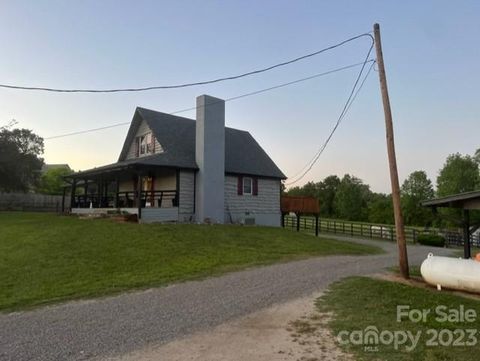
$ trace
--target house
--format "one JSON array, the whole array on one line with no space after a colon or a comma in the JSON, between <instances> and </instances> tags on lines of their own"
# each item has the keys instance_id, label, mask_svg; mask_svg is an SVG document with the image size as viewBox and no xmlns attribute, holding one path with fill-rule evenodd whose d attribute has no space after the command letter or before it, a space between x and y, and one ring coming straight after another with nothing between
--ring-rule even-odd
<instances>
[{"instance_id":1,"label":"house","mask_svg":"<svg viewBox=\"0 0 480 361\"><path fill-rule=\"evenodd\" d=\"M142 108L136 109L119 157L116 163L75 173L68 178L71 185L71 213L102 213L115 208L125 212L137 214L140 222L172 222L244 223L274 226L281 226L280 196L281 182L285 176L251 135L246 131L225 127L225 101L203 94L197 98L196 120L176 116Z\"/></svg>"}]
</instances>

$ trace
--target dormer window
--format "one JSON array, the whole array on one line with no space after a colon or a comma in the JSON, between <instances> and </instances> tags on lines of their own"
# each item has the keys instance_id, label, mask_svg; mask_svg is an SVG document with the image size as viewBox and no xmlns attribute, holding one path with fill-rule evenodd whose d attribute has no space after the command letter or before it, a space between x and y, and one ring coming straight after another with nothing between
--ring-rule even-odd
<instances>
[{"instance_id":1,"label":"dormer window","mask_svg":"<svg viewBox=\"0 0 480 361\"><path fill-rule=\"evenodd\" d=\"M143 135L136 138L137 153L137 157L155 153L154 152L154 138L152 134L153 133L147 133Z\"/></svg>"}]
</instances>

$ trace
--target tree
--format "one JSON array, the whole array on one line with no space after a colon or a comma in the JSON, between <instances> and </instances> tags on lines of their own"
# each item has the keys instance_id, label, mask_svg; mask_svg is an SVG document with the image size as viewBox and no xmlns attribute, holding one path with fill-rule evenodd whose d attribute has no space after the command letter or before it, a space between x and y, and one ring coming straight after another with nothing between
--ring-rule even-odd
<instances>
[{"instance_id":1,"label":"tree","mask_svg":"<svg viewBox=\"0 0 480 361\"><path fill-rule=\"evenodd\" d=\"M480 165L480 148L478 149L477 149L473 157L474 159L477 163L478 164Z\"/></svg>"},{"instance_id":2,"label":"tree","mask_svg":"<svg viewBox=\"0 0 480 361\"><path fill-rule=\"evenodd\" d=\"M453 194L471 191L475 190L480 187L480 182L479 165L474 158L468 155L463 156L459 153L448 155L446 161L437 178L437 196L445 196Z\"/></svg>"},{"instance_id":3,"label":"tree","mask_svg":"<svg viewBox=\"0 0 480 361\"><path fill-rule=\"evenodd\" d=\"M4 191L8 192L15 191L20 191L25 192L32 189L36 184L40 175L40 171L43 164L43 159L39 157L44 151L43 139L28 129L11 129L8 126L0 128L0 191Z\"/></svg>"},{"instance_id":4,"label":"tree","mask_svg":"<svg viewBox=\"0 0 480 361\"><path fill-rule=\"evenodd\" d=\"M39 193L55 195L60 195L63 191L63 186L65 182L64 177L72 173L72 170L68 167L60 167L47 170L46 172L41 175L40 181L38 186L36 190Z\"/></svg>"},{"instance_id":5,"label":"tree","mask_svg":"<svg viewBox=\"0 0 480 361\"><path fill-rule=\"evenodd\" d=\"M413 171L403 183L401 188L402 206L405 222L408 225L426 226L431 224L433 220L433 215L431 211L421 205L421 202L434 197L434 191L432 183L428 178L426 172L422 171Z\"/></svg>"},{"instance_id":6,"label":"tree","mask_svg":"<svg viewBox=\"0 0 480 361\"><path fill-rule=\"evenodd\" d=\"M293 187L287 192L288 195L295 196L308 196L313 197L318 199L320 204L320 215L326 217L335 217L335 212L334 201L336 192L339 184L340 184L340 179L336 175L327 176L323 181L314 183L315 182L309 182L304 185L300 187L299 186Z\"/></svg>"},{"instance_id":7,"label":"tree","mask_svg":"<svg viewBox=\"0 0 480 361\"><path fill-rule=\"evenodd\" d=\"M335 175L331 175L327 177L322 181L318 185L318 197L320 200L320 215L326 217L333 218L336 216L335 209L335 196L337 191L340 184L340 179Z\"/></svg>"},{"instance_id":8,"label":"tree","mask_svg":"<svg viewBox=\"0 0 480 361\"><path fill-rule=\"evenodd\" d=\"M368 203L368 221L373 223L392 224L394 223L393 203L391 195L381 194L383 193L373 193Z\"/></svg>"},{"instance_id":9,"label":"tree","mask_svg":"<svg viewBox=\"0 0 480 361\"><path fill-rule=\"evenodd\" d=\"M368 220L368 211L367 204L371 194L371 192L368 185L364 184L359 178L346 174L340 182L335 197L335 208L337 217L345 220L358 221L364 221Z\"/></svg>"}]
</instances>

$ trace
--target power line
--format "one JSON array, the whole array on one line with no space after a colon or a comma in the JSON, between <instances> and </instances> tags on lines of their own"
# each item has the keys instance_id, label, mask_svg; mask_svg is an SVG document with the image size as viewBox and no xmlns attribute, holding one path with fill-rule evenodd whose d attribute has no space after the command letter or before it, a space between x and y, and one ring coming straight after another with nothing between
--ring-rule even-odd
<instances>
[{"instance_id":1,"label":"power line","mask_svg":"<svg viewBox=\"0 0 480 361\"><path fill-rule=\"evenodd\" d=\"M373 36L367 32L350 38L330 46L314 52L283 62L263 68L247 72L242 74L224 77L211 80L196 82L180 84L130 88L106 89L69 89L29 86L22 86L7 84L0 84L0 87L5 88L19 90L44 91L48 92L69 93L107 93L130 92L135 92L155 90L166 89L173 89L190 87L210 84L247 77L253 75L269 71L273 69L281 67L309 58L339 47L345 44L363 37L370 37L373 46L374 41Z\"/></svg>"},{"instance_id":2,"label":"power line","mask_svg":"<svg viewBox=\"0 0 480 361\"><path fill-rule=\"evenodd\" d=\"M298 182L305 177L305 176L313 167L327 146L341 122L343 120L355 99L362 88L373 67L375 63L373 61L366 75L357 90L355 91L359 81L361 77L366 64L368 63L368 59L373 48L373 43L368 52L362 67L357 77L351 92L332 130L324 143L313 158L304 166L300 172L299 172L294 176L288 179L295 179L290 182L285 183L286 186L289 186ZM300 177L297 175L301 173ZM303 171L306 167L307 169Z\"/></svg>"},{"instance_id":3,"label":"power line","mask_svg":"<svg viewBox=\"0 0 480 361\"><path fill-rule=\"evenodd\" d=\"M310 76L302 78L292 81L280 84L270 87L251 92L228 98L223 101L227 102L232 101L251 96L266 92L284 87L331 74L352 68L365 64L363 61L358 63L348 65L328 71L320 73ZM45 140L49 140L61 138L71 136L83 134L92 132L99 131L121 126L129 125L132 122L122 122L106 126L67 133L49 137L44 138ZM191 107L168 113L171 115L179 114L197 109L197 107ZM370 62L374 63L375 60L371 59L366 62ZM212 103L207 106L216 104Z\"/></svg>"}]
</instances>

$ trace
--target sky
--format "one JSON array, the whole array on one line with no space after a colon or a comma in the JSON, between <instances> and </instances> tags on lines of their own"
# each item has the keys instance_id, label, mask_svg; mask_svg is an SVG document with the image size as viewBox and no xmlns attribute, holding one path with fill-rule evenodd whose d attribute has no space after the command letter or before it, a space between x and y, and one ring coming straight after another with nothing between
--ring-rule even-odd
<instances>
[{"instance_id":1,"label":"sky","mask_svg":"<svg viewBox=\"0 0 480 361\"><path fill-rule=\"evenodd\" d=\"M234 1L42 1L0 0L0 83L5 84L67 88L107 88L138 87L199 81L241 73L264 67L318 50L359 34L371 31L375 22L381 24L382 42L394 123L398 168L401 183L414 170L425 170L434 183L447 156L452 153L473 154L479 146L480 105L478 85L480 81L480 1L254 1L250 0ZM363 61L370 45L368 38L362 38L332 51L264 74L233 81L192 88L135 93L109 94L62 94L0 89L0 127L15 118L18 127L27 128L45 137L130 121L137 106L168 112L195 106L195 96L207 94L224 99ZM249 131L288 177L297 174L322 145L335 123L349 94L359 67L226 103L226 125ZM354 174L378 192L390 192L383 111L377 71L373 71L323 154L313 168L298 184L321 180L331 174ZM45 163L68 163L75 171L116 162L129 125L96 132L45 141ZM194 110L181 115L195 118Z\"/></svg>"}]
</instances>

